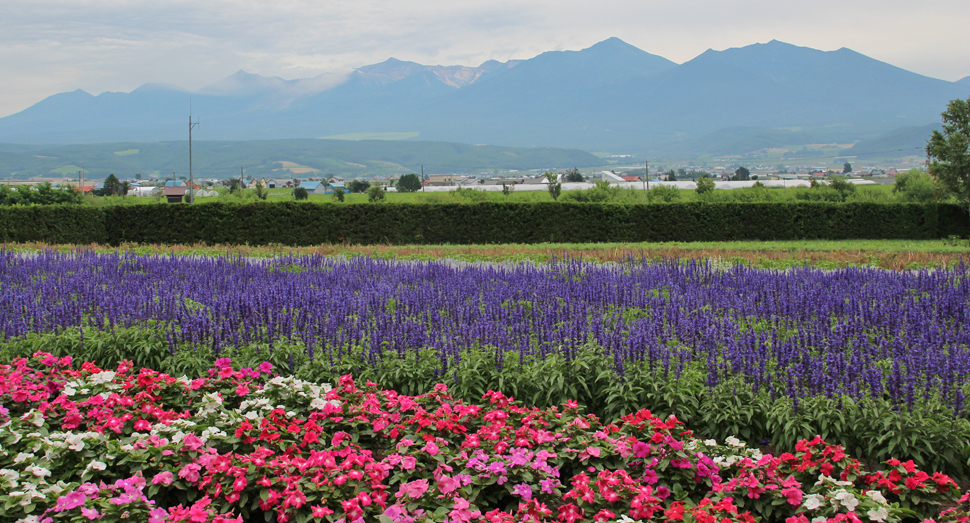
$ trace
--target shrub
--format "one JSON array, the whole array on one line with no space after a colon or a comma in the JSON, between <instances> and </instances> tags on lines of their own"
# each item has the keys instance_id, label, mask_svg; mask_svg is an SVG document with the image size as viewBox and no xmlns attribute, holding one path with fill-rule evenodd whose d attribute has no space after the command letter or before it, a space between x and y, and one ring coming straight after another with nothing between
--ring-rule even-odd
<instances>
[{"instance_id":1,"label":"shrub","mask_svg":"<svg viewBox=\"0 0 970 523\"><path fill-rule=\"evenodd\" d=\"M368 197L368 201L372 203L381 202L385 201L386 195L385 190L380 186L371 186L365 191Z\"/></svg>"},{"instance_id":2,"label":"shrub","mask_svg":"<svg viewBox=\"0 0 970 523\"><path fill-rule=\"evenodd\" d=\"M404 174L398 181L396 185L397 191L406 193L415 192L421 189L422 185L420 178L417 174Z\"/></svg>"},{"instance_id":3,"label":"shrub","mask_svg":"<svg viewBox=\"0 0 970 523\"><path fill-rule=\"evenodd\" d=\"M663 185L656 185L647 191L647 199L651 202L660 202L669 203L680 199L680 192L676 187Z\"/></svg>"},{"instance_id":4,"label":"shrub","mask_svg":"<svg viewBox=\"0 0 970 523\"><path fill-rule=\"evenodd\" d=\"M703 195L711 193L715 190L715 182L711 178L704 176L701 177L696 180L696 191L698 195Z\"/></svg>"},{"instance_id":5,"label":"shrub","mask_svg":"<svg viewBox=\"0 0 970 523\"><path fill-rule=\"evenodd\" d=\"M349 192L354 193L365 193L370 186L370 183L363 180L355 179L347 183L346 187Z\"/></svg>"},{"instance_id":6,"label":"shrub","mask_svg":"<svg viewBox=\"0 0 970 523\"><path fill-rule=\"evenodd\" d=\"M897 175L892 191L895 194L903 201L921 203L927 203L938 199L941 191L936 181L932 176L917 169L912 169L908 171Z\"/></svg>"},{"instance_id":7,"label":"shrub","mask_svg":"<svg viewBox=\"0 0 970 523\"><path fill-rule=\"evenodd\" d=\"M303 187L298 187L293 190L294 199L299 201L302 200L307 200L309 196L307 189Z\"/></svg>"}]
</instances>

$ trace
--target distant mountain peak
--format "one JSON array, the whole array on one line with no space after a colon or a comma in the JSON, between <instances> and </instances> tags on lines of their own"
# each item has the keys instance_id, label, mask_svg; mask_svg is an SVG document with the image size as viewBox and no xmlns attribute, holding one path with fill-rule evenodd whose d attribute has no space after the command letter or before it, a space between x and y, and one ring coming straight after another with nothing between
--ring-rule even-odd
<instances>
[{"instance_id":1,"label":"distant mountain peak","mask_svg":"<svg viewBox=\"0 0 970 523\"><path fill-rule=\"evenodd\" d=\"M963 85L970 86L970 76L968 76L956 81L955 83Z\"/></svg>"}]
</instances>

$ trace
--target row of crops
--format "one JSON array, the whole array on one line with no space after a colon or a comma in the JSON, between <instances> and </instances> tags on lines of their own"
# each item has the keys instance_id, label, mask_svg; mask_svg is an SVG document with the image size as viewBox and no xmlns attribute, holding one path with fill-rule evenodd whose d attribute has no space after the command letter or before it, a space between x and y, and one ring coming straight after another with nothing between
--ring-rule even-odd
<instances>
[{"instance_id":1,"label":"row of crops","mask_svg":"<svg viewBox=\"0 0 970 523\"><path fill-rule=\"evenodd\" d=\"M178 375L205 371L220 357L255 366L264 359L304 379L335 382L343 373L409 394L422 394L443 381L455 397L476 400L492 388L543 408L574 399L607 421L645 407L663 416L674 414L703 437L734 437L786 451L799 439L820 436L868 459L914 459L919 466L970 477L970 415L965 401L970 363L970 285L967 267L902 273L869 269L767 271L740 266L720 267L707 262L630 260L620 264L593 264L571 259L542 264L473 264L450 261L414 262L313 256L261 259L46 252L28 254L0 251L0 326L4 340L0 356L5 361L41 350L113 366L123 359Z\"/></svg>"}]
</instances>

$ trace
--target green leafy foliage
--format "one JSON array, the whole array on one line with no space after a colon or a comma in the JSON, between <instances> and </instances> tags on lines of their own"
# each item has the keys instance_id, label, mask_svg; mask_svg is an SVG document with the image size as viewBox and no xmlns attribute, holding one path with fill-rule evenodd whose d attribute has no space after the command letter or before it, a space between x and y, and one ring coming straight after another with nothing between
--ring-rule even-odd
<instances>
[{"instance_id":1,"label":"green leafy foliage","mask_svg":"<svg viewBox=\"0 0 970 523\"><path fill-rule=\"evenodd\" d=\"M365 193L370 186L370 183L364 180L355 179L347 183L346 186L347 190L352 193Z\"/></svg>"},{"instance_id":2,"label":"green leafy foliage","mask_svg":"<svg viewBox=\"0 0 970 523\"><path fill-rule=\"evenodd\" d=\"M379 206L286 201L267 203L204 202L193 205L153 205L93 207L64 205L0 207L0 241L84 244L98 243L262 245L275 244L298 246L341 243L368 244L448 244L632 242L845 239L930 239L970 235L962 209L956 204L909 204L873 202L827 203L818 202L725 203L691 202L651 205L587 204L560 202L511 203L481 202L462 204L388 204ZM598 187L579 194L595 194L611 190Z\"/></svg>"},{"instance_id":3,"label":"green leafy foliage","mask_svg":"<svg viewBox=\"0 0 970 523\"><path fill-rule=\"evenodd\" d=\"M842 445L849 454L862 457L870 470L889 458L912 459L919 468L942 471L970 479L970 421L965 416L956 418L943 404L927 399L911 410L901 410L879 397L855 401L848 398L809 397L794 403L790 400L773 400L765 389L755 390L741 380L728 380L710 389L705 385L706 371L703 364L685 368L677 380L647 363L625 365L622 373L600 347L589 345L569 357L552 351L544 358L521 359L517 352L501 353L487 347L466 349L445 366L435 351L373 352L367 347L344 347L310 355L301 340L283 338L247 345L233 352L216 351L206 345L168 345L166 330L178 326L158 325L109 328L92 326L72 331L31 335L24 338L7 340L0 348L0 364L41 351L109 367L131 359L137 368L144 365L171 375L202 375L218 358L229 357L241 367L254 367L267 360L281 373L312 381L336 382L346 373L407 395L429 394L437 383L445 383L454 397L469 402L478 401L488 390L495 390L534 406L545 409L574 399L590 413L610 422L635 409L646 409L663 418L673 415L702 437L723 440L733 437L769 445L779 452L792 451L798 441L818 436L831 443Z\"/></svg>"},{"instance_id":4,"label":"green leafy foliage","mask_svg":"<svg viewBox=\"0 0 970 523\"><path fill-rule=\"evenodd\" d=\"M8 185L0 185L0 206L25 205L81 204L83 199L79 191L71 187L64 189L54 189L50 183L46 182L33 187L22 185L12 187Z\"/></svg>"},{"instance_id":5,"label":"green leafy foliage","mask_svg":"<svg viewBox=\"0 0 970 523\"><path fill-rule=\"evenodd\" d=\"M305 200L309 199L309 194L306 188L302 187L298 187L293 190L294 199L298 201Z\"/></svg>"},{"instance_id":6,"label":"green leafy foliage","mask_svg":"<svg viewBox=\"0 0 970 523\"><path fill-rule=\"evenodd\" d=\"M373 203L385 201L386 196L386 192L382 186L372 186L367 188L366 192L369 202Z\"/></svg>"},{"instance_id":7,"label":"green leafy foliage","mask_svg":"<svg viewBox=\"0 0 970 523\"><path fill-rule=\"evenodd\" d=\"M566 182L572 183L583 182L586 180L577 168L572 168L565 171L564 180Z\"/></svg>"},{"instance_id":8,"label":"green leafy foliage","mask_svg":"<svg viewBox=\"0 0 970 523\"><path fill-rule=\"evenodd\" d=\"M698 195L703 195L708 194L713 192L715 188L715 182L710 178L706 176L702 176L696 180L696 191Z\"/></svg>"},{"instance_id":9,"label":"green leafy foliage","mask_svg":"<svg viewBox=\"0 0 970 523\"><path fill-rule=\"evenodd\" d=\"M406 193L411 192L415 192L421 189L422 185L419 176L416 174L404 174L398 181L396 185L397 191Z\"/></svg>"},{"instance_id":10,"label":"green leafy foliage","mask_svg":"<svg viewBox=\"0 0 970 523\"><path fill-rule=\"evenodd\" d=\"M902 201L921 203L926 203L937 200L940 198L943 191L939 186L936 179L928 174L917 169L913 169L897 175L893 186L892 191Z\"/></svg>"}]
</instances>

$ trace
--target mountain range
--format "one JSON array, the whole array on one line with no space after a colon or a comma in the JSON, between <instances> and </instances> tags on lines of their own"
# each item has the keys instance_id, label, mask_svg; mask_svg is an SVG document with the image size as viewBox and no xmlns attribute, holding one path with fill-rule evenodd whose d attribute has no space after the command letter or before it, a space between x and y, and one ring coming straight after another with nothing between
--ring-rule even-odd
<instances>
[{"instance_id":1,"label":"mountain range","mask_svg":"<svg viewBox=\"0 0 970 523\"><path fill-rule=\"evenodd\" d=\"M937 122L950 99L970 97L970 77L951 82L919 75L844 48L827 52L776 41L720 51L709 50L682 65L644 51L613 37L581 51L550 51L527 60L489 61L477 66L429 66L394 59L357 69L348 75L326 74L301 81L270 78L241 71L194 93L166 84L147 84L129 93L108 92L95 96L80 90L54 95L18 113L0 119L0 142L39 144L166 141L185 139L189 103L201 123L194 137L203 140L260 140L343 136L365 138L388 132L425 140L532 147L547 146L642 154L739 154L763 147L809 143L851 143L875 138L900 128L916 128Z\"/></svg>"}]
</instances>

